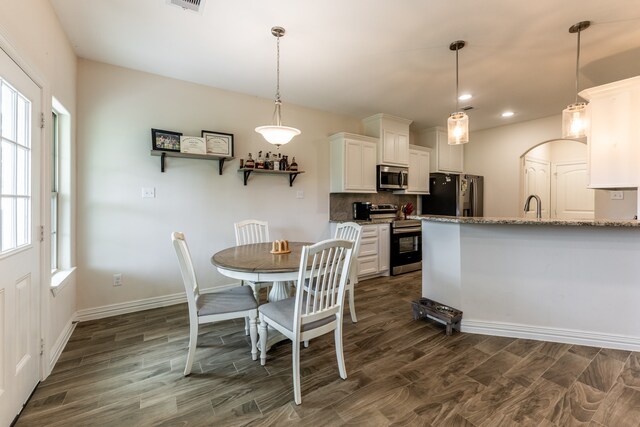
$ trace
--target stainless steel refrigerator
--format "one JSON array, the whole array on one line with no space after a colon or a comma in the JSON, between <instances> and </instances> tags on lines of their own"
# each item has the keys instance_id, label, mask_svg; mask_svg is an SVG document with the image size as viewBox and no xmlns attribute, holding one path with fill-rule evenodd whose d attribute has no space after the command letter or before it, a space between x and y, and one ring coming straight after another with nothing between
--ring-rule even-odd
<instances>
[{"instance_id":1,"label":"stainless steel refrigerator","mask_svg":"<svg viewBox=\"0 0 640 427\"><path fill-rule=\"evenodd\" d=\"M483 216L483 176L460 174L430 173L430 195L426 195L422 196L421 205L421 214L457 216Z\"/></svg>"}]
</instances>

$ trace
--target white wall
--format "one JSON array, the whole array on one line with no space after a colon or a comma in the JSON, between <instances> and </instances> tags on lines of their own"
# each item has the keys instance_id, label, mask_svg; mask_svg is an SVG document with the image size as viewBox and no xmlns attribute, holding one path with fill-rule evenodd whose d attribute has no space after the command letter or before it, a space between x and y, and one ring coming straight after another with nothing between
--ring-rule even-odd
<instances>
[{"instance_id":1,"label":"white wall","mask_svg":"<svg viewBox=\"0 0 640 427\"><path fill-rule=\"evenodd\" d=\"M78 235L79 277L78 305L81 310L184 292L177 261L170 239L171 231L185 232L201 286L206 288L234 282L217 273L208 259L217 251L235 244L233 223L242 219L257 218L269 221L272 238L311 241L329 237L329 135L341 131L360 133L360 120L287 104L283 105L283 123L302 129L302 134L279 150L295 158L303 171L290 188L287 177L252 174L246 187L238 170L240 156L246 160L248 152L275 151L253 128L271 122L274 101L225 91L86 60L80 60L78 86L78 196L79 208ZM218 176L218 161L168 158L165 174L160 172L160 158L150 156L152 128L177 131L189 135L200 135L201 129L235 134L236 160L225 162L223 176ZM156 199L141 199L141 187L155 187ZM122 273L124 284L120 287L112 287L113 273ZM296 198L298 190L304 192L304 199Z\"/></svg>"},{"instance_id":2,"label":"white wall","mask_svg":"<svg viewBox=\"0 0 640 427\"><path fill-rule=\"evenodd\" d=\"M480 131L472 132L469 143L464 146L465 173L484 175L484 206L485 216L506 217L518 217L521 209L519 200L520 172L520 158L524 153L542 142L559 139L561 131L561 114L549 117ZM595 218L630 219L636 214L637 204L637 191L624 191L625 197L624 201L610 200L608 190L596 190L595 211ZM572 155L569 143L565 146L559 146L557 151L549 155L562 157Z\"/></svg>"},{"instance_id":3,"label":"white wall","mask_svg":"<svg viewBox=\"0 0 640 427\"><path fill-rule=\"evenodd\" d=\"M43 84L45 120L44 141L47 148L50 143L50 121L46 111L51 111L51 97L55 96L67 108L75 122L76 106L76 57L48 0L30 0L26 1L0 2L0 33L14 51ZM51 356L52 348L66 332L76 308L76 277L72 274L65 289L54 298L48 290L43 291L44 298L42 306L45 344L45 357ZM43 149L43 170L47 171L50 161L50 149ZM43 210L45 230L49 230L48 207L48 195ZM43 189L50 188L48 173L43 173ZM75 143L75 129L72 128L71 135L72 153ZM75 251L75 244L71 244L71 258L73 262ZM50 244L45 236L45 247ZM46 280L43 286L48 288L49 284ZM70 230L73 242L74 229ZM48 250L43 258L48 259ZM72 175L72 194L74 178ZM44 278L48 277L45 271Z\"/></svg>"}]
</instances>

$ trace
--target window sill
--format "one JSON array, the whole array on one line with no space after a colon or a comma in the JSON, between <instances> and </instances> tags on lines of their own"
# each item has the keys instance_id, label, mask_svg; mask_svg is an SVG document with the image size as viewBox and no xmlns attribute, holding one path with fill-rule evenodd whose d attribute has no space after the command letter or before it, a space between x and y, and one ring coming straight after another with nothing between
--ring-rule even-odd
<instances>
[{"instance_id":1,"label":"window sill","mask_svg":"<svg viewBox=\"0 0 640 427\"><path fill-rule=\"evenodd\" d=\"M63 290L66 285L70 282L70 278L75 271L77 267L73 267L66 270L61 270L52 275L51 280L50 290L54 297Z\"/></svg>"}]
</instances>

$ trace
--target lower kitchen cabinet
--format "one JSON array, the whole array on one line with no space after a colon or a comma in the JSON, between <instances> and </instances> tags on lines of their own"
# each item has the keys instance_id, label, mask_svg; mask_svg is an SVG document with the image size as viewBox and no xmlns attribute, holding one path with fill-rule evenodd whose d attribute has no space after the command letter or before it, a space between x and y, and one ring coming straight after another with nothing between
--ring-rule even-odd
<instances>
[{"instance_id":1,"label":"lower kitchen cabinet","mask_svg":"<svg viewBox=\"0 0 640 427\"><path fill-rule=\"evenodd\" d=\"M389 274L390 256L389 257L390 246L390 224L372 224L370 225L363 225L362 235L359 254L357 258L358 278L366 278Z\"/></svg>"}]
</instances>

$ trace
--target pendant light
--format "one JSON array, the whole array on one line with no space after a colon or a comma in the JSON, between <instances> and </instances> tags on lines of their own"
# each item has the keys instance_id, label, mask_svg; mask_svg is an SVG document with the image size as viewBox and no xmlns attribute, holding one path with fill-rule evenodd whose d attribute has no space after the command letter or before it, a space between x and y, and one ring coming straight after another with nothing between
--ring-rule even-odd
<instances>
[{"instance_id":1,"label":"pendant light","mask_svg":"<svg viewBox=\"0 0 640 427\"><path fill-rule=\"evenodd\" d=\"M284 36L285 32L284 28L277 26L271 28L271 34L277 38L277 84L275 102L275 108L272 121L274 124L257 127L254 130L262 135L266 141L277 146L278 147L291 141L292 138L300 134L301 131L292 127L282 126L281 115L281 103L279 86L280 62L280 38Z\"/></svg>"},{"instance_id":2,"label":"pendant light","mask_svg":"<svg viewBox=\"0 0 640 427\"><path fill-rule=\"evenodd\" d=\"M458 51L466 45L465 41L459 40L450 44L449 49L456 52L456 112L452 113L448 119L447 123L448 131L448 145L456 145L468 143L469 139L469 129L468 131L469 119L465 112L459 111L458 82L459 84L458 73Z\"/></svg>"},{"instance_id":3,"label":"pendant light","mask_svg":"<svg viewBox=\"0 0 640 427\"><path fill-rule=\"evenodd\" d=\"M586 114L587 102L578 102L579 82L580 41L580 37L581 31L586 30L590 25L590 21L582 21L569 28L569 33L577 33L577 47L576 70L575 77L576 91L575 102L562 111L562 138L581 138L586 136L588 124Z\"/></svg>"}]
</instances>

